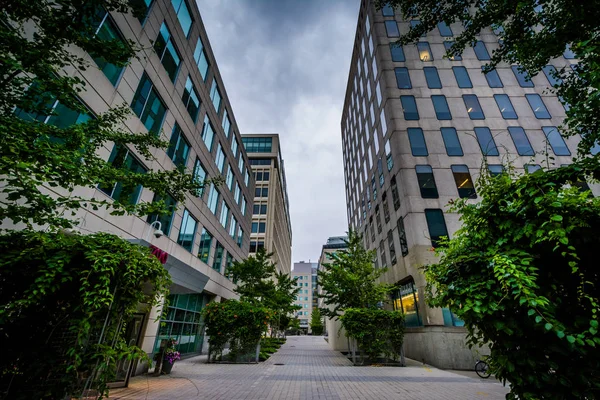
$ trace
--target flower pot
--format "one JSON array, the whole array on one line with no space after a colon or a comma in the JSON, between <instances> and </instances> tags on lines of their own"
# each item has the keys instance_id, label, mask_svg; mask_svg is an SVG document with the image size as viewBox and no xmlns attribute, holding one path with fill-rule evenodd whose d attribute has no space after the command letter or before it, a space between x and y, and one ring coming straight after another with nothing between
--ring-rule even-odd
<instances>
[{"instance_id":1,"label":"flower pot","mask_svg":"<svg viewBox=\"0 0 600 400\"><path fill-rule=\"evenodd\" d=\"M170 374L173 367L174 363L175 362L171 363L166 359L164 359L163 362L162 369L162 373L165 374Z\"/></svg>"}]
</instances>

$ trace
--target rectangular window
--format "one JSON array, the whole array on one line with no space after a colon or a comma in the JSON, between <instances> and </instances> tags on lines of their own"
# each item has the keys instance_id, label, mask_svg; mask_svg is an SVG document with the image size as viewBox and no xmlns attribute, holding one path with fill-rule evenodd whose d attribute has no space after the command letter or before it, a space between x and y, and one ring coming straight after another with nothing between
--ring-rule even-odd
<instances>
[{"instance_id":1,"label":"rectangular window","mask_svg":"<svg viewBox=\"0 0 600 400\"><path fill-rule=\"evenodd\" d=\"M530 174L535 172L542 169L541 168L540 165L536 164L525 164L524 167L526 173Z\"/></svg>"},{"instance_id":2,"label":"rectangular window","mask_svg":"<svg viewBox=\"0 0 600 400\"><path fill-rule=\"evenodd\" d=\"M185 37L188 37L193 21L190 10L189 6L185 0L172 0L171 2L174 8L178 18L180 24L183 30Z\"/></svg>"},{"instance_id":3,"label":"rectangular window","mask_svg":"<svg viewBox=\"0 0 600 400\"><path fill-rule=\"evenodd\" d=\"M438 120L451 120L452 116L445 96L443 95L432 95L431 97L435 112Z\"/></svg>"},{"instance_id":4,"label":"rectangular window","mask_svg":"<svg viewBox=\"0 0 600 400\"><path fill-rule=\"evenodd\" d=\"M391 151L391 147L388 139L386 142L384 148L388 170L390 172L393 167L393 159Z\"/></svg>"},{"instance_id":5,"label":"rectangular window","mask_svg":"<svg viewBox=\"0 0 600 400\"><path fill-rule=\"evenodd\" d=\"M512 104L508 95L504 94L495 94L494 98L501 113L504 119L518 119L518 116Z\"/></svg>"},{"instance_id":6,"label":"rectangular window","mask_svg":"<svg viewBox=\"0 0 600 400\"><path fill-rule=\"evenodd\" d=\"M160 98L147 74L144 73L134 96L131 106L134 112L140 119L148 131L158 135L160 131L166 111L166 107Z\"/></svg>"},{"instance_id":7,"label":"rectangular window","mask_svg":"<svg viewBox=\"0 0 600 400\"><path fill-rule=\"evenodd\" d=\"M427 150L427 144L425 141L425 137L421 128L407 128L408 136L408 140L410 143L410 147L413 156L418 157L424 157L429 155L429 152Z\"/></svg>"},{"instance_id":8,"label":"rectangular window","mask_svg":"<svg viewBox=\"0 0 600 400\"><path fill-rule=\"evenodd\" d=\"M229 163L229 166L226 177L226 184L230 191L234 190L233 189L233 185L234 177L231 165Z\"/></svg>"},{"instance_id":9,"label":"rectangular window","mask_svg":"<svg viewBox=\"0 0 600 400\"><path fill-rule=\"evenodd\" d=\"M419 26L421 22L418 20L412 20L410 21L411 27L411 29L415 29ZM426 33L422 33L420 37L426 37Z\"/></svg>"},{"instance_id":10,"label":"rectangular window","mask_svg":"<svg viewBox=\"0 0 600 400\"><path fill-rule=\"evenodd\" d=\"M159 196L155 194L152 202L155 203L160 201L164 201L165 207L168 211L166 214L150 214L147 218L147 223L152 223L156 221L159 221L161 225L160 229L164 232L167 237L169 234L171 225L174 213L176 209L176 201L173 197L168 194L164 197Z\"/></svg>"},{"instance_id":11,"label":"rectangular window","mask_svg":"<svg viewBox=\"0 0 600 400\"><path fill-rule=\"evenodd\" d=\"M249 179L250 175L248 171L249 170L245 170L244 177L245 186L247 187L249 184ZM240 164L243 168L243 158L240 158Z\"/></svg>"},{"instance_id":12,"label":"rectangular window","mask_svg":"<svg viewBox=\"0 0 600 400\"><path fill-rule=\"evenodd\" d=\"M489 128L485 127L476 127L474 129L481 151L484 156L499 156L499 153L493 137Z\"/></svg>"},{"instance_id":13,"label":"rectangular window","mask_svg":"<svg viewBox=\"0 0 600 400\"><path fill-rule=\"evenodd\" d=\"M210 66L204 47L200 37L199 37L195 48L194 55L194 59L198 67L201 76L204 81L206 81L208 74Z\"/></svg>"},{"instance_id":14,"label":"rectangular window","mask_svg":"<svg viewBox=\"0 0 600 400\"><path fill-rule=\"evenodd\" d=\"M214 136L214 129L211 122L210 121L208 115L205 115L205 118L203 123L202 138L202 139L206 146L209 152L212 152L212 148Z\"/></svg>"},{"instance_id":15,"label":"rectangular window","mask_svg":"<svg viewBox=\"0 0 600 400\"><path fill-rule=\"evenodd\" d=\"M568 147L560 133L556 127L550 127L542 127L542 129L555 155L560 156L567 156L571 155Z\"/></svg>"},{"instance_id":16,"label":"rectangular window","mask_svg":"<svg viewBox=\"0 0 600 400\"><path fill-rule=\"evenodd\" d=\"M147 169L132 155L126 147L115 145L107 162L114 168L122 169L134 173L146 173ZM125 187L121 182L117 182L111 185L99 185L97 188L118 202L128 204L137 204L142 188L141 184L134 187Z\"/></svg>"},{"instance_id":17,"label":"rectangular window","mask_svg":"<svg viewBox=\"0 0 600 400\"><path fill-rule=\"evenodd\" d=\"M207 172L206 170L199 159L196 159L194 167L194 171L193 174L195 182L200 183L204 182L206 180L207 176ZM202 197L204 193L204 187L203 187L198 191L197 195L198 197Z\"/></svg>"},{"instance_id":18,"label":"rectangular window","mask_svg":"<svg viewBox=\"0 0 600 400\"><path fill-rule=\"evenodd\" d=\"M220 172L223 173L224 171L225 162L226 158L223 150L220 143L218 143L218 145L216 155L215 162Z\"/></svg>"},{"instance_id":19,"label":"rectangular window","mask_svg":"<svg viewBox=\"0 0 600 400\"><path fill-rule=\"evenodd\" d=\"M242 247L243 241L244 232L240 225L239 227L238 225L237 243L240 248Z\"/></svg>"},{"instance_id":20,"label":"rectangular window","mask_svg":"<svg viewBox=\"0 0 600 400\"><path fill-rule=\"evenodd\" d=\"M400 199L398 190L397 185L396 178L397 177L393 176L390 181L390 185L392 194L393 201L395 210L398 210L400 206Z\"/></svg>"},{"instance_id":21,"label":"rectangular window","mask_svg":"<svg viewBox=\"0 0 600 400\"><path fill-rule=\"evenodd\" d=\"M391 265L395 265L397 261L396 257L395 248L393 237L393 231L389 229L387 236L388 245L390 254L390 259Z\"/></svg>"},{"instance_id":22,"label":"rectangular window","mask_svg":"<svg viewBox=\"0 0 600 400\"><path fill-rule=\"evenodd\" d=\"M222 126L226 137L229 138L230 133L231 129L231 123L226 109L225 108L223 115Z\"/></svg>"},{"instance_id":23,"label":"rectangular window","mask_svg":"<svg viewBox=\"0 0 600 400\"><path fill-rule=\"evenodd\" d=\"M405 225L404 227L403 217L400 217L397 222L397 226L398 232L401 251L402 256L404 257L408 255L408 249L406 236Z\"/></svg>"},{"instance_id":24,"label":"rectangular window","mask_svg":"<svg viewBox=\"0 0 600 400\"><path fill-rule=\"evenodd\" d=\"M451 168L457 188L458 192L460 198L476 198L475 187L467 166L468 165L452 165Z\"/></svg>"},{"instance_id":25,"label":"rectangular window","mask_svg":"<svg viewBox=\"0 0 600 400\"><path fill-rule=\"evenodd\" d=\"M177 123L175 123L167 153L169 157L177 167L185 167L190 147L189 143L185 138L181 129Z\"/></svg>"},{"instance_id":26,"label":"rectangular window","mask_svg":"<svg viewBox=\"0 0 600 400\"><path fill-rule=\"evenodd\" d=\"M484 73L484 75L490 88L503 88L503 84L496 69L494 69L486 73ZM484 67L482 65L482 71Z\"/></svg>"},{"instance_id":27,"label":"rectangular window","mask_svg":"<svg viewBox=\"0 0 600 400\"><path fill-rule=\"evenodd\" d=\"M272 137L242 137L242 143L244 147L248 153L267 153L272 152Z\"/></svg>"},{"instance_id":28,"label":"rectangular window","mask_svg":"<svg viewBox=\"0 0 600 400\"><path fill-rule=\"evenodd\" d=\"M461 66L454 66L456 67L452 67L453 72L457 82L459 88L472 88L473 86L466 68Z\"/></svg>"},{"instance_id":29,"label":"rectangular window","mask_svg":"<svg viewBox=\"0 0 600 400\"><path fill-rule=\"evenodd\" d=\"M452 61L462 61L462 56L460 55L453 55L449 53L452 46L453 46L454 42L452 41L445 41L443 42L445 49L447 58Z\"/></svg>"},{"instance_id":30,"label":"rectangular window","mask_svg":"<svg viewBox=\"0 0 600 400\"><path fill-rule=\"evenodd\" d=\"M463 156L463 152L462 147L460 142L455 128L450 127L440 128L446 151L448 156Z\"/></svg>"},{"instance_id":31,"label":"rectangular window","mask_svg":"<svg viewBox=\"0 0 600 400\"><path fill-rule=\"evenodd\" d=\"M411 89L412 87L409 73L407 68L403 67L399 67L401 68L395 68L395 74L397 83L397 87L400 89Z\"/></svg>"},{"instance_id":32,"label":"rectangular window","mask_svg":"<svg viewBox=\"0 0 600 400\"><path fill-rule=\"evenodd\" d=\"M387 37L398 37L401 35L400 34L397 23L395 20L385 20L385 25Z\"/></svg>"},{"instance_id":33,"label":"rectangular window","mask_svg":"<svg viewBox=\"0 0 600 400\"><path fill-rule=\"evenodd\" d=\"M207 203L207 205L211 212L215 215L216 215L218 204L220 194L219 193L214 184L211 184L211 186Z\"/></svg>"},{"instance_id":34,"label":"rectangular window","mask_svg":"<svg viewBox=\"0 0 600 400\"><path fill-rule=\"evenodd\" d=\"M488 170L490 174L492 177L497 176L503 173L504 172L504 168L503 165L488 165Z\"/></svg>"},{"instance_id":35,"label":"rectangular window","mask_svg":"<svg viewBox=\"0 0 600 400\"><path fill-rule=\"evenodd\" d=\"M183 215L181 226L178 237L177 243L187 250L191 252L193 247L197 221L189 212L187 209L185 209Z\"/></svg>"},{"instance_id":36,"label":"rectangular window","mask_svg":"<svg viewBox=\"0 0 600 400\"><path fill-rule=\"evenodd\" d=\"M172 82L176 82L175 81L181 62L181 58L172 40L172 36L165 22L163 22L156 40L154 44L154 48L163 66Z\"/></svg>"},{"instance_id":37,"label":"rectangular window","mask_svg":"<svg viewBox=\"0 0 600 400\"><path fill-rule=\"evenodd\" d=\"M534 114L537 119L550 119L551 117L540 95L538 94L526 94L527 100Z\"/></svg>"},{"instance_id":38,"label":"rectangular window","mask_svg":"<svg viewBox=\"0 0 600 400\"><path fill-rule=\"evenodd\" d=\"M418 51L420 60L424 62L433 61L434 59L428 42L418 42L416 46Z\"/></svg>"},{"instance_id":39,"label":"rectangular window","mask_svg":"<svg viewBox=\"0 0 600 400\"><path fill-rule=\"evenodd\" d=\"M425 77L427 82L428 88L433 89L440 89L442 88L442 84L438 74L437 68L435 67L424 67L423 69Z\"/></svg>"},{"instance_id":40,"label":"rectangular window","mask_svg":"<svg viewBox=\"0 0 600 400\"><path fill-rule=\"evenodd\" d=\"M235 217L232 214L229 230L229 234L235 241L236 237L237 225L237 221Z\"/></svg>"},{"instance_id":41,"label":"rectangular window","mask_svg":"<svg viewBox=\"0 0 600 400\"><path fill-rule=\"evenodd\" d=\"M405 120L419 120L419 114L417 108L416 102L414 96L400 96L403 111Z\"/></svg>"},{"instance_id":42,"label":"rectangular window","mask_svg":"<svg viewBox=\"0 0 600 400\"><path fill-rule=\"evenodd\" d=\"M394 62L405 62L405 56L402 45L400 45L395 43L391 43L389 44L392 60Z\"/></svg>"},{"instance_id":43,"label":"rectangular window","mask_svg":"<svg viewBox=\"0 0 600 400\"><path fill-rule=\"evenodd\" d=\"M153 1L154 0L129 0L129 3L133 9L138 14L135 14L141 24L143 25Z\"/></svg>"},{"instance_id":44,"label":"rectangular window","mask_svg":"<svg viewBox=\"0 0 600 400\"><path fill-rule=\"evenodd\" d=\"M200 108L200 104L199 95L194 85L189 76L188 75L184 90L182 98L183 103L187 110L194 123L196 123Z\"/></svg>"},{"instance_id":45,"label":"rectangular window","mask_svg":"<svg viewBox=\"0 0 600 400\"><path fill-rule=\"evenodd\" d=\"M525 88L534 87L534 83L531 80L530 76L524 71L522 71L520 66L514 65L511 68L520 86Z\"/></svg>"},{"instance_id":46,"label":"rectangular window","mask_svg":"<svg viewBox=\"0 0 600 400\"><path fill-rule=\"evenodd\" d=\"M415 168L419 187L422 198L439 198L437 187L431 166L427 165L417 165Z\"/></svg>"},{"instance_id":47,"label":"rectangular window","mask_svg":"<svg viewBox=\"0 0 600 400\"><path fill-rule=\"evenodd\" d=\"M385 223L389 222L390 218L389 207L388 208L387 195L385 191L384 191L382 195L382 204L384 216L384 219Z\"/></svg>"},{"instance_id":48,"label":"rectangular window","mask_svg":"<svg viewBox=\"0 0 600 400\"><path fill-rule=\"evenodd\" d=\"M246 215L247 202L244 195L242 195L241 211L244 216Z\"/></svg>"},{"instance_id":49,"label":"rectangular window","mask_svg":"<svg viewBox=\"0 0 600 400\"><path fill-rule=\"evenodd\" d=\"M251 233L258 233L258 222L252 222L251 227Z\"/></svg>"},{"instance_id":50,"label":"rectangular window","mask_svg":"<svg viewBox=\"0 0 600 400\"><path fill-rule=\"evenodd\" d=\"M232 152L234 156L234 158L237 158L238 152L238 142L236 138L234 137L232 141L232 145L231 146Z\"/></svg>"},{"instance_id":51,"label":"rectangular window","mask_svg":"<svg viewBox=\"0 0 600 400\"><path fill-rule=\"evenodd\" d=\"M229 215L229 208L225 200L223 200L222 203L220 218L219 220L221 224L225 229L227 226Z\"/></svg>"},{"instance_id":52,"label":"rectangular window","mask_svg":"<svg viewBox=\"0 0 600 400\"><path fill-rule=\"evenodd\" d=\"M212 267L215 271L221 272L223 256L224 252L224 247L217 241L216 240L216 245L215 254Z\"/></svg>"},{"instance_id":53,"label":"rectangular window","mask_svg":"<svg viewBox=\"0 0 600 400\"><path fill-rule=\"evenodd\" d=\"M387 267L387 263L385 251L384 240L380 241L380 245L379 247L381 259L381 266L382 268L386 268Z\"/></svg>"},{"instance_id":54,"label":"rectangular window","mask_svg":"<svg viewBox=\"0 0 600 400\"><path fill-rule=\"evenodd\" d=\"M213 77L213 81L210 92L210 97L217 114L220 112L220 108L222 99L216 80Z\"/></svg>"},{"instance_id":55,"label":"rectangular window","mask_svg":"<svg viewBox=\"0 0 600 400\"><path fill-rule=\"evenodd\" d=\"M517 150L518 154L522 156L534 156L534 151L525 132L523 128L519 127L508 127L508 130Z\"/></svg>"},{"instance_id":56,"label":"rectangular window","mask_svg":"<svg viewBox=\"0 0 600 400\"><path fill-rule=\"evenodd\" d=\"M452 37L453 35L453 33L450 27L443 21L442 21L437 24L439 32L442 37Z\"/></svg>"},{"instance_id":57,"label":"rectangular window","mask_svg":"<svg viewBox=\"0 0 600 400\"><path fill-rule=\"evenodd\" d=\"M444 217L442 210L438 209L424 209L429 232L430 239L433 247L437 247L441 237L449 237Z\"/></svg>"},{"instance_id":58,"label":"rectangular window","mask_svg":"<svg viewBox=\"0 0 600 400\"><path fill-rule=\"evenodd\" d=\"M394 16L394 8L388 3L386 3L382 8L382 15L385 16Z\"/></svg>"},{"instance_id":59,"label":"rectangular window","mask_svg":"<svg viewBox=\"0 0 600 400\"><path fill-rule=\"evenodd\" d=\"M235 185L235 192L234 199L236 203L237 204L239 205L240 204L241 190L238 182L236 180Z\"/></svg>"},{"instance_id":60,"label":"rectangular window","mask_svg":"<svg viewBox=\"0 0 600 400\"><path fill-rule=\"evenodd\" d=\"M478 60L483 61L485 61L490 60L490 56L485 45L483 41L477 41L474 47L473 47Z\"/></svg>"},{"instance_id":61,"label":"rectangular window","mask_svg":"<svg viewBox=\"0 0 600 400\"><path fill-rule=\"evenodd\" d=\"M548 81L552 87L556 87L562 84L562 80L558 77L558 73L556 69L553 65L547 65L542 68L542 69Z\"/></svg>"},{"instance_id":62,"label":"rectangular window","mask_svg":"<svg viewBox=\"0 0 600 400\"><path fill-rule=\"evenodd\" d=\"M205 263L208 263L213 238L212 234L204 228L202 230L199 250L198 253L198 258Z\"/></svg>"},{"instance_id":63,"label":"rectangular window","mask_svg":"<svg viewBox=\"0 0 600 400\"><path fill-rule=\"evenodd\" d=\"M575 53L571 50L571 48L569 44L567 44L566 48L563 54L564 58L567 59L573 59L577 58Z\"/></svg>"},{"instance_id":64,"label":"rectangular window","mask_svg":"<svg viewBox=\"0 0 600 400\"><path fill-rule=\"evenodd\" d=\"M468 95L462 95L470 119L475 120L480 120L485 119L485 116L478 100L477 96L473 94Z\"/></svg>"},{"instance_id":65,"label":"rectangular window","mask_svg":"<svg viewBox=\"0 0 600 400\"><path fill-rule=\"evenodd\" d=\"M126 42L109 14L109 13L102 9L102 15L98 15L99 20L99 24L95 34L96 37L105 41L113 41L117 40L121 42L123 46L127 46ZM117 66L108 62L102 57L95 57L91 54L98 67L105 75L110 82L115 87L124 69L124 66Z\"/></svg>"}]
</instances>

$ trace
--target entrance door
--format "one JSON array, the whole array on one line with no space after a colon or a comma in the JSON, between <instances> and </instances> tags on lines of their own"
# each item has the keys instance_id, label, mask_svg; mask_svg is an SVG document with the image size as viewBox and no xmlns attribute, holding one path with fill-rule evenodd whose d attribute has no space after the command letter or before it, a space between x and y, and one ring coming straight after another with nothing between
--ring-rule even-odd
<instances>
[{"instance_id":1,"label":"entrance door","mask_svg":"<svg viewBox=\"0 0 600 400\"><path fill-rule=\"evenodd\" d=\"M125 340L129 346L135 345L139 346L139 344L143 326L145 314L137 313L133 315L131 322L130 320L125 331ZM124 359L118 362L115 381L109 384L110 388L126 387L133 371L136 362L126 359Z\"/></svg>"}]
</instances>

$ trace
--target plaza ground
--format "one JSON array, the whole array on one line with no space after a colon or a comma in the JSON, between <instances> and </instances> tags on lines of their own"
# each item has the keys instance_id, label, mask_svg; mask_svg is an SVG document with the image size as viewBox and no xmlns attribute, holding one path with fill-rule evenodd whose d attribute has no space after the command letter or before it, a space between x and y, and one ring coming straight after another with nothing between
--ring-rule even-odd
<instances>
[{"instance_id":1,"label":"plaza ground","mask_svg":"<svg viewBox=\"0 0 600 400\"><path fill-rule=\"evenodd\" d=\"M111 390L110 400L204 399L208 400L275 399L309 400L316 399L330 400L343 399L425 399L430 400L471 399L502 400L509 390L493 378L485 380L479 378L472 372L453 372L441 370L414 362L409 362L407 367L354 367L341 353L330 350L323 337L301 336L288 337L287 343L267 361L258 365L224 364L205 364L206 357L198 357L176 362L170 375L158 377L143 376L132 378L128 388Z\"/></svg>"}]
</instances>

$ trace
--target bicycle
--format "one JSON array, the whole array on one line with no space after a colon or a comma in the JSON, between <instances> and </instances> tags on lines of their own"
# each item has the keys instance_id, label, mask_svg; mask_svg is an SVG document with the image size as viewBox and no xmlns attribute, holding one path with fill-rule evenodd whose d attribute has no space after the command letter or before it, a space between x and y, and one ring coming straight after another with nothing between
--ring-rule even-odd
<instances>
[{"instance_id":1,"label":"bicycle","mask_svg":"<svg viewBox=\"0 0 600 400\"><path fill-rule=\"evenodd\" d=\"M485 360L477 360L476 364L475 365L475 371L479 377L486 379L490 377L491 373L489 369L489 366Z\"/></svg>"}]
</instances>

